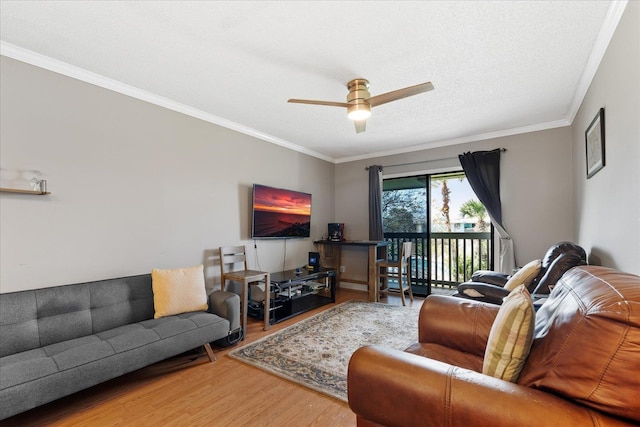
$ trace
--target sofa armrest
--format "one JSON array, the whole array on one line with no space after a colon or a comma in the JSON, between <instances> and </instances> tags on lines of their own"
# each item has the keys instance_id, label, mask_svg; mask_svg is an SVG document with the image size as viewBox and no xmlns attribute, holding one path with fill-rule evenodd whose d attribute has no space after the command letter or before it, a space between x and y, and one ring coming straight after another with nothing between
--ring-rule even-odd
<instances>
[{"instance_id":1,"label":"sofa armrest","mask_svg":"<svg viewBox=\"0 0 640 427\"><path fill-rule=\"evenodd\" d=\"M498 272L486 270L478 270L472 274L471 281L485 283L503 287L508 280L510 276L506 274Z\"/></svg>"},{"instance_id":2,"label":"sofa armrest","mask_svg":"<svg viewBox=\"0 0 640 427\"><path fill-rule=\"evenodd\" d=\"M458 295L465 298L475 300L501 305L503 300L509 293L504 287L478 282L466 282L459 285L457 289Z\"/></svg>"},{"instance_id":3,"label":"sofa armrest","mask_svg":"<svg viewBox=\"0 0 640 427\"><path fill-rule=\"evenodd\" d=\"M500 307L496 305L449 296L431 295L425 299L420 312L418 326L419 333L418 338L420 343L436 343L444 346L480 356L484 355L486 345L492 325Z\"/></svg>"},{"instance_id":4,"label":"sofa armrest","mask_svg":"<svg viewBox=\"0 0 640 427\"><path fill-rule=\"evenodd\" d=\"M351 358L348 371L348 394L349 406L356 415L360 424L391 426L462 426L466 425L481 426L533 426L538 427L563 425L598 426L620 426L628 424L540 390L535 390L427 358L392 349L376 346L369 346L358 349Z\"/></svg>"},{"instance_id":5,"label":"sofa armrest","mask_svg":"<svg viewBox=\"0 0 640 427\"><path fill-rule=\"evenodd\" d=\"M216 290L209 295L209 302L210 312L226 319L230 322L230 332L240 329L240 298L237 294L229 292Z\"/></svg>"}]
</instances>

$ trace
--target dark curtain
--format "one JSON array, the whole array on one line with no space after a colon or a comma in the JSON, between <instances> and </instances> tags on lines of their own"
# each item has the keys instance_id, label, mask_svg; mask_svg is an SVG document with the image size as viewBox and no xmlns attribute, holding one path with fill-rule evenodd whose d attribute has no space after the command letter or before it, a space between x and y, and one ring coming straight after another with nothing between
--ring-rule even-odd
<instances>
[{"instance_id":1,"label":"dark curtain","mask_svg":"<svg viewBox=\"0 0 640 427\"><path fill-rule=\"evenodd\" d=\"M513 248L513 243L503 224L500 195L500 160L501 148L489 151L468 152L458 156L459 160L465 173L469 183L480 201L486 208L494 226L500 237L500 270L510 275L515 267L515 260Z\"/></svg>"},{"instance_id":2,"label":"dark curtain","mask_svg":"<svg viewBox=\"0 0 640 427\"><path fill-rule=\"evenodd\" d=\"M502 225L502 219L500 193L500 148L490 151L467 152L458 156L469 183L480 201L486 208L491 217L499 224Z\"/></svg>"},{"instance_id":3,"label":"dark curtain","mask_svg":"<svg viewBox=\"0 0 640 427\"><path fill-rule=\"evenodd\" d=\"M382 166L375 165L368 167L369 175L369 240L375 241L379 241L383 240L382 207Z\"/></svg>"}]
</instances>

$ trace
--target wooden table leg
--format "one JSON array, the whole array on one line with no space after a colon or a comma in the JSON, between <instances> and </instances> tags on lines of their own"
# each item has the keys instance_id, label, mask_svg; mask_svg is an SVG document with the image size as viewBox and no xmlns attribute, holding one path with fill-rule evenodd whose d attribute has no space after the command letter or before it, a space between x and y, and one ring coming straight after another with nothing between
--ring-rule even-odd
<instances>
[{"instance_id":1,"label":"wooden table leg","mask_svg":"<svg viewBox=\"0 0 640 427\"><path fill-rule=\"evenodd\" d=\"M264 330L267 331L270 329L270 275L268 272L265 276L265 288L264 311Z\"/></svg>"},{"instance_id":2,"label":"wooden table leg","mask_svg":"<svg viewBox=\"0 0 640 427\"><path fill-rule=\"evenodd\" d=\"M249 282L244 279L242 289L242 328L243 332L242 336L242 340L244 340L246 335L247 322L248 306L248 290Z\"/></svg>"},{"instance_id":3,"label":"wooden table leg","mask_svg":"<svg viewBox=\"0 0 640 427\"><path fill-rule=\"evenodd\" d=\"M376 282L376 270L377 248L375 245L370 245L368 251L368 282L369 302L376 302L378 299L378 286Z\"/></svg>"}]
</instances>

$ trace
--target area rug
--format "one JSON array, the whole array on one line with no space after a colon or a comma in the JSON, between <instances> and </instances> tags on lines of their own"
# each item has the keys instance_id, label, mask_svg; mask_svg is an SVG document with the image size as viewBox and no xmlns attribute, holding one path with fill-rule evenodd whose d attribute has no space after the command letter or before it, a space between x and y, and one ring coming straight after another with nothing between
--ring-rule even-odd
<instances>
[{"instance_id":1,"label":"area rug","mask_svg":"<svg viewBox=\"0 0 640 427\"><path fill-rule=\"evenodd\" d=\"M343 401L347 402L347 370L350 357L360 347L372 344L403 350L417 341L417 329L419 308L398 306L358 301L348 301L245 346L227 353L231 357Z\"/></svg>"}]
</instances>

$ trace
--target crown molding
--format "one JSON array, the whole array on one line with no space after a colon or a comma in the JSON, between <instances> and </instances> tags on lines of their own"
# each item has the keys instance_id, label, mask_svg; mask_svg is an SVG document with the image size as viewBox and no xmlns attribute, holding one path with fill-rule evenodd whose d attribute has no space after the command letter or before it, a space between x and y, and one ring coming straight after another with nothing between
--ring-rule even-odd
<instances>
[{"instance_id":1,"label":"crown molding","mask_svg":"<svg viewBox=\"0 0 640 427\"><path fill-rule=\"evenodd\" d=\"M353 156L340 158L335 160L336 164L381 157L425 150L448 146L461 144L515 135L563 127L571 125L571 122L567 119L560 120L498 131L445 140L398 149L377 152L359 156Z\"/></svg>"},{"instance_id":2,"label":"crown molding","mask_svg":"<svg viewBox=\"0 0 640 427\"><path fill-rule=\"evenodd\" d=\"M618 1L613 1L610 6L593 48L582 75L575 93L574 98L567 115L568 119L572 123L581 105L592 82L621 18L628 3L628 0L620 0Z\"/></svg>"},{"instance_id":3,"label":"crown molding","mask_svg":"<svg viewBox=\"0 0 640 427\"><path fill-rule=\"evenodd\" d=\"M195 108L158 95L101 75L5 42L0 40L0 55L4 56L100 87L174 111L259 139L323 160L333 163L334 159L330 157L290 142Z\"/></svg>"}]
</instances>

